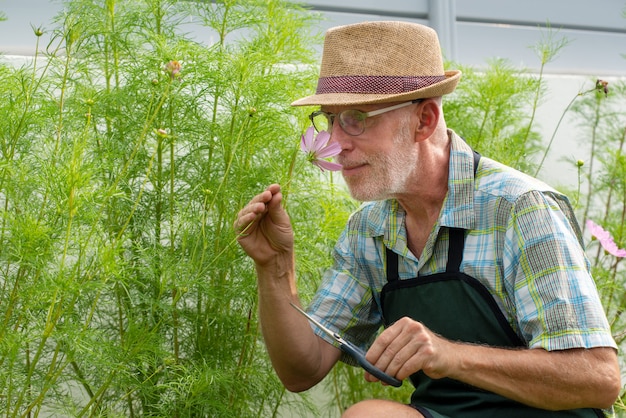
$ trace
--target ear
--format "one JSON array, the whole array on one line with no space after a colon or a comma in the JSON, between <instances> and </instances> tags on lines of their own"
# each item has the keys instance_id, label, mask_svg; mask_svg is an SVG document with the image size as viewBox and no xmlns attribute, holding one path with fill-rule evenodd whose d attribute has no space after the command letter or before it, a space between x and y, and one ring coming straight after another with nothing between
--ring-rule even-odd
<instances>
[{"instance_id":1,"label":"ear","mask_svg":"<svg viewBox=\"0 0 626 418\"><path fill-rule=\"evenodd\" d=\"M441 115L441 110L439 104L434 99L426 99L417 106L416 115L418 119L418 123L416 126L416 138L418 141L427 139L432 135L438 126Z\"/></svg>"}]
</instances>

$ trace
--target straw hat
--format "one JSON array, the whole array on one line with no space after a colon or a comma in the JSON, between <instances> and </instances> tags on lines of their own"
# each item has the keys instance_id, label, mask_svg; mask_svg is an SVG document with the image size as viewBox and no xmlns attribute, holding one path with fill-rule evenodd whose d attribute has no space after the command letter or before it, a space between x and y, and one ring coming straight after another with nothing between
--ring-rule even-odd
<instances>
[{"instance_id":1,"label":"straw hat","mask_svg":"<svg viewBox=\"0 0 626 418\"><path fill-rule=\"evenodd\" d=\"M325 38L320 73L316 94L294 101L292 106L317 105L346 105L384 103L440 96L454 91L462 73L457 70L444 71L442 54L436 32L431 28L414 23L394 21L362 22L328 29Z\"/></svg>"}]
</instances>

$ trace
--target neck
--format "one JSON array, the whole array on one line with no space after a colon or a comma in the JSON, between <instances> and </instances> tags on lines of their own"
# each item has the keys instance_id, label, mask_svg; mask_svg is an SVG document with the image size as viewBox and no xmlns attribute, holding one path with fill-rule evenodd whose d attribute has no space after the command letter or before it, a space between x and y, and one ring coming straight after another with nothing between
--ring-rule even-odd
<instances>
[{"instance_id":1,"label":"neck","mask_svg":"<svg viewBox=\"0 0 626 418\"><path fill-rule=\"evenodd\" d=\"M430 147L430 149L420 149L420 155L419 168L416 173L411 189L405 193L395 196L399 203L406 213L406 226L410 249L418 258L423 249L430 233L439 215L448 190L448 173L450 146L450 142L446 141L444 146L437 147L430 141L425 141L425 145L419 144L420 148Z\"/></svg>"}]
</instances>

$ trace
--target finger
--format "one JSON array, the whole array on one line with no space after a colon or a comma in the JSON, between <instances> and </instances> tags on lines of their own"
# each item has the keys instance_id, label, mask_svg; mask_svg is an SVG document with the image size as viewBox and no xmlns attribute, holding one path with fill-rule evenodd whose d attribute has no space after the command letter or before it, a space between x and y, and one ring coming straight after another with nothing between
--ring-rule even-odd
<instances>
[{"instance_id":1,"label":"finger","mask_svg":"<svg viewBox=\"0 0 626 418\"><path fill-rule=\"evenodd\" d=\"M281 188L282 187L278 184L270 184L266 189L266 191L268 191L273 194L280 192Z\"/></svg>"},{"instance_id":2,"label":"finger","mask_svg":"<svg viewBox=\"0 0 626 418\"><path fill-rule=\"evenodd\" d=\"M279 213L282 211L282 207L280 206L283 197L280 186L278 184L274 184L269 186L263 196L268 199L263 201L270 210L270 211L279 209L279 211L274 213Z\"/></svg>"},{"instance_id":3,"label":"finger","mask_svg":"<svg viewBox=\"0 0 626 418\"><path fill-rule=\"evenodd\" d=\"M289 217L282 205L283 196L278 185L273 185L277 187L269 189L272 194L271 199L266 203L267 210L267 214L272 224L281 228L286 228L290 227L290 222Z\"/></svg>"},{"instance_id":4,"label":"finger","mask_svg":"<svg viewBox=\"0 0 626 418\"><path fill-rule=\"evenodd\" d=\"M425 327L420 323L407 318L403 318L387 329L380 335L370 349L372 352L371 362L377 367L389 374L400 378L404 378L416 371L420 370L421 360L423 357L420 353L423 342L429 337ZM410 370L409 374L403 374ZM368 361L370 352L368 350Z\"/></svg>"},{"instance_id":5,"label":"finger","mask_svg":"<svg viewBox=\"0 0 626 418\"><path fill-rule=\"evenodd\" d=\"M429 356L423 348L424 347L419 340L413 339L409 339L394 356L389 363L386 369L386 372L393 375L402 380L421 370L425 360Z\"/></svg>"},{"instance_id":6,"label":"finger","mask_svg":"<svg viewBox=\"0 0 626 418\"><path fill-rule=\"evenodd\" d=\"M270 199L266 202L267 206L272 207L270 208L275 208L279 206L281 201L282 201L282 192L278 191L274 193L273 192Z\"/></svg>"},{"instance_id":7,"label":"finger","mask_svg":"<svg viewBox=\"0 0 626 418\"><path fill-rule=\"evenodd\" d=\"M379 382L384 386L389 386L389 384L383 381L382 381L373 375L366 371L364 371L364 377L368 382L373 383Z\"/></svg>"},{"instance_id":8,"label":"finger","mask_svg":"<svg viewBox=\"0 0 626 418\"><path fill-rule=\"evenodd\" d=\"M278 221L283 220L285 215L280 204L282 197L279 184L272 184L266 188L266 190L253 197L249 203L239 212L232 228L240 235L245 236L252 226L254 221L271 211L271 219Z\"/></svg>"},{"instance_id":9,"label":"finger","mask_svg":"<svg viewBox=\"0 0 626 418\"><path fill-rule=\"evenodd\" d=\"M238 235L238 237L245 237L249 235L249 231L255 220L257 216L252 213L251 213L238 217L234 224L233 228Z\"/></svg>"},{"instance_id":10,"label":"finger","mask_svg":"<svg viewBox=\"0 0 626 418\"><path fill-rule=\"evenodd\" d=\"M259 216L264 214L267 210L266 204L261 202L252 202L247 205L241 210L239 212L233 224L233 229L240 235L249 230L251 226L254 222Z\"/></svg>"},{"instance_id":11,"label":"finger","mask_svg":"<svg viewBox=\"0 0 626 418\"><path fill-rule=\"evenodd\" d=\"M379 335L366 353L366 359L371 363L379 367L389 355L387 351L390 344L398 337L402 330L396 323L385 329L380 335Z\"/></svg>"},{"instance_id":12,"label":"finger","mask_svg":"<svg viewBox=\"0 0 626 418\"><path fill-rule=\"evenodd\" d=\"M366 370L364 373L364 379L371 383L374 383L379 381L380 380L368 372ZM383 383L385 382L380 382Z\"/></svg>"}]
</instances>

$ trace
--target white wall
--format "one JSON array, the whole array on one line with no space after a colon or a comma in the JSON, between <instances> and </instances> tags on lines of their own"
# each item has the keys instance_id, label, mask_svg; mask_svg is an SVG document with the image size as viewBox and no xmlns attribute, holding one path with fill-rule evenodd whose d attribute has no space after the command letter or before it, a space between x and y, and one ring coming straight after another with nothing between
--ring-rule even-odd
<instances>
[{"instance_id":1,"label":"white wall","mask_svg":"<svg viewBox=\"0 0 626 418\"><path fill-rule=\"evenodd\" d=\"M529 47L537 43L545 32L541 27L549 23L560 35L568 38L572 42L556 62L547 69L550 73L565 74L591 74L599 76L626 76L626 61L623 56L626 52L626 0L376 0L304 0L312 11L321 13L325 19L320 24L320 31L332 26L368 20L398 19L412 21L433 26L438 32L446 58L468 65L481 66L490 58L496 57L507 58L514 64L532 68L538 68L537 59ZM61 8L61 0L0 0L0 10L9 20L0 23L0 52L6 55L33 55L35 40L31 26L49 28L51 19Z\"/></svg>"}]
</instances>

